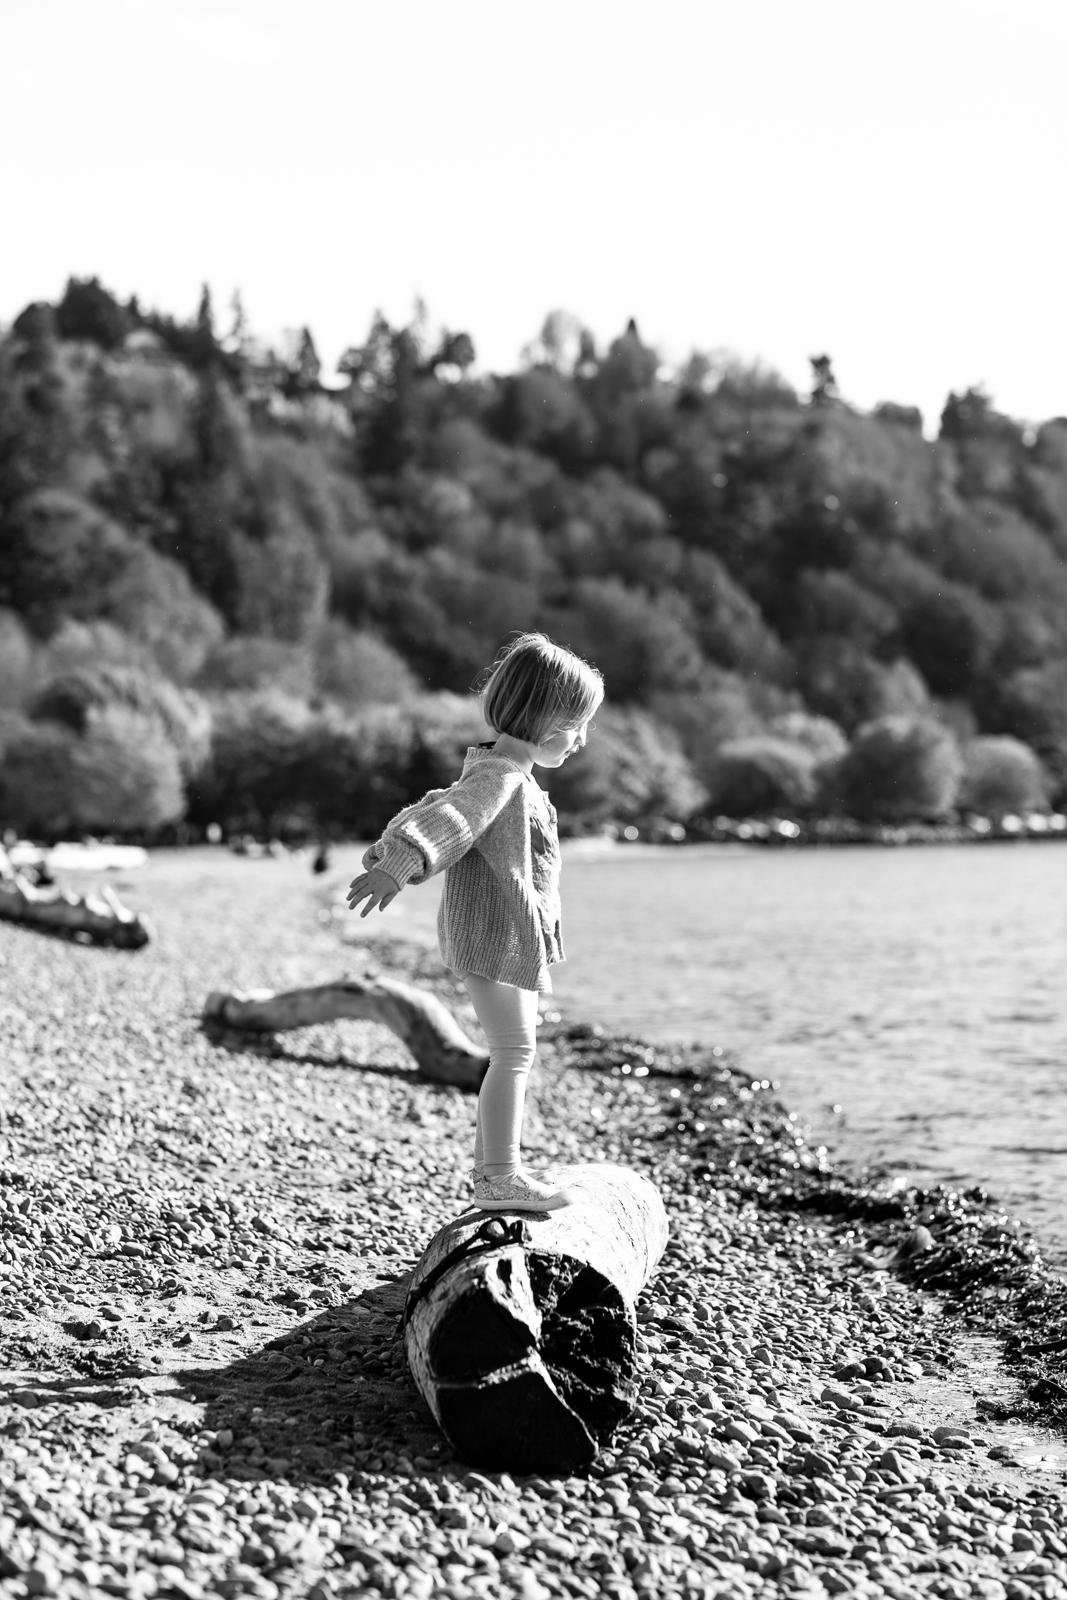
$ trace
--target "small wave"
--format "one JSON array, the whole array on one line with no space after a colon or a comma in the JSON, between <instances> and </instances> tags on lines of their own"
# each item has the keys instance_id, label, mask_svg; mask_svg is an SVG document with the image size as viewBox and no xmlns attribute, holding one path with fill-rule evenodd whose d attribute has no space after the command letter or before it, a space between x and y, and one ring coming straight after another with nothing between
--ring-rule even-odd
<instances>
[{"instance_id":1,"label":"small wave","mask_svg":"<svg viewBox=\"0 0 1067 1600\"><path fill-rule=\"evenodd\" d=\"M1058 1022L1057 1012L1051 1008L1046 1010L1016 1010L992 1016L990 1020L994 1023L1023 1024L1050 1024Z\"/></svg>"},{"instance_id":2,"label":"small wave","mask_svg":"<svg viewBox=\"0 0 1067 1600\"><path fill-rule=\"evenodd\" d=\"M996 1145L991 1148L1007 1153L1025 1155L1052 1156L1067 1155L1067 1146L1040 1146L1013 1144L1011 1145Z\"/></svg>"}]
</instances>

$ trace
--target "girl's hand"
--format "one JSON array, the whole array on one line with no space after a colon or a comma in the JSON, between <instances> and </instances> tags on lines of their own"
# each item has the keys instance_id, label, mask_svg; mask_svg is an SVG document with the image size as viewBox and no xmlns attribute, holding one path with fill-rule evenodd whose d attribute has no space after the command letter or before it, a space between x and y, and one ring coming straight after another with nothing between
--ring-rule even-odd
<instances>
[{"instance_id":1,"label":"girl's hand","mask_svg":"<svg viewBox=\"0 0 1067 1600\"><path fill-rule=\"evenodd\" d=\"M368 902L360 914L364 919L376 906L383 912L400 891L399 886L389 874L376 867L357 876L351 883L347 892L347 902L349 910L354 910L364 899Z\"/></svg>"}]
</instances>

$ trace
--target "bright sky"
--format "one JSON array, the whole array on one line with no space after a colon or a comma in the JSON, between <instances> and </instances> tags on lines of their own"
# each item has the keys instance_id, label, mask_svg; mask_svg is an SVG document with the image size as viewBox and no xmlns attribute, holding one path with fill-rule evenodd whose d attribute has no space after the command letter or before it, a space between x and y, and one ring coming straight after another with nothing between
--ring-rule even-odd
<instances>
[{"instance_id":1,"label":"bright sky","mask_svg":"<svg viewBox=\"0 0 1067 1600\"><path fill-rule=\"evenodd\" d=\"M1031 422L1067 412L1063 191L1067 159L1067 5L1059 0L451 0L7 0L2 17L0 323L32 299L58 299L68 275L97 275L116 292L180 317L194 314L202 281L210 282L221 322L237 287L254 331L269 340L307 322L328 365L366 334L375 307L403 323L421 294L435 323L472 333L481 368L510 369L555 306L577 313L604 344L633 317L667 361L724 348L769 364L806 392L811 354L831 354L843 397L864 408L884 398L921 406L930 432L949 390L984 383L999 409Z\"/></svg>"}]
</instances>

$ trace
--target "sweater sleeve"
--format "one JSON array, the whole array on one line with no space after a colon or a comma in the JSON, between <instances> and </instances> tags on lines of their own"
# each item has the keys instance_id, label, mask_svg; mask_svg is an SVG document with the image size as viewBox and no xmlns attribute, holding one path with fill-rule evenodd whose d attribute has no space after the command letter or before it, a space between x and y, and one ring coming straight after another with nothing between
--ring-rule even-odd
<instances>
[{"instance_id":1,"label":"sweater sleeve","mask_svg":"<svg viewBox=\"0 0 1067 1600\"><path fill-rule=\"evenodd\" d=\"M401 888L407 883L419 883L460 860L488 828L523 781L521 774L497 763L482 763L446 789L431 790L419 801L400 812L388 825L379 840L368 849L363 858L365 868L377 867L391 876Z\"/></svg>"}]
</instances>

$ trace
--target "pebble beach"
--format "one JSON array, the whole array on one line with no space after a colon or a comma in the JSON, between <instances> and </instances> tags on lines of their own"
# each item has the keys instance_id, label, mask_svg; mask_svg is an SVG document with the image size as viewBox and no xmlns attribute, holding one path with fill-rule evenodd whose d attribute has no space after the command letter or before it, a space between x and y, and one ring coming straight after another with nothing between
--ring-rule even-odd
<instances>
[{"instance_id":1,"label":"pebble beach","mask_svg":"<svg viewBox=\"0 0 1067 1600\"><path fill-rule=\"evenodd\" d=\"M711 1600L796 1596L1067 1598L1067 1291L1023 1232L982 1191L914 1190L841 1165L813 1145L767 1079L750 1079L723 1039L670 1048L604 1034L590 1018L548 1015L526 1121L526 1152L534 1167L605 1159L641 1169L661 1190L672 1237L638 1307L640 1393L635 1411L584 1475L520 1477L470 1470L443 1440L409 1375L398 1331L408 1273L433 1233L465 1206L473 1097L419 1078L401 1042L377 1024L346 1021L257 1038L201 1022L209 991L296 988L374 966L433 988L475 1032L460 992L429 949L389 937L389 915L362 923L337 909L360 855L338 850L328 876L313 878L308 855L252 860L217 851L160 852L113 886L154 928L141 952L101 949L0 922L0 1596L312 1599L365 1596L502 1600L643 1596Z\"/></svg>"}]
</instances>

